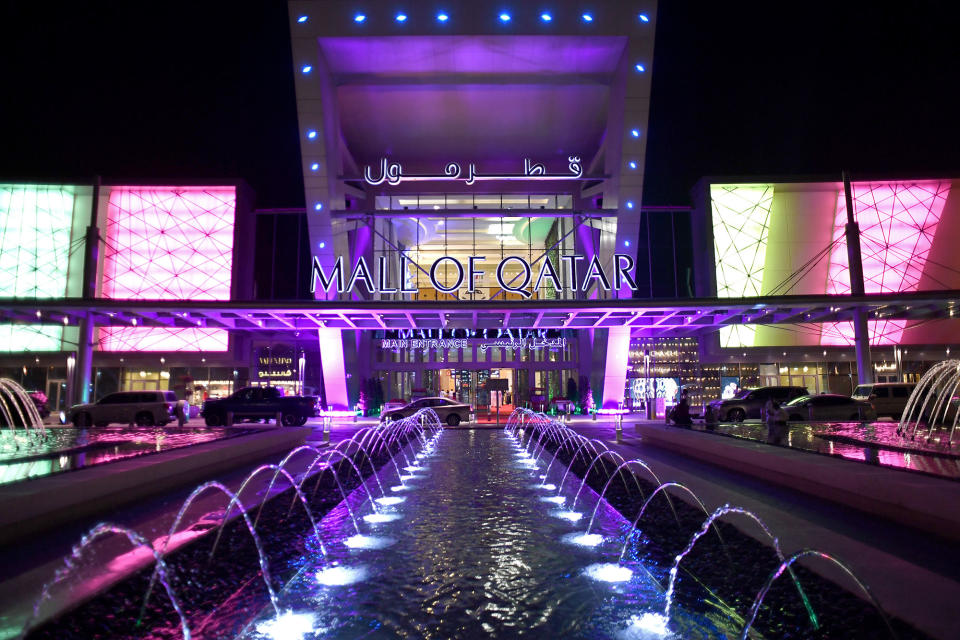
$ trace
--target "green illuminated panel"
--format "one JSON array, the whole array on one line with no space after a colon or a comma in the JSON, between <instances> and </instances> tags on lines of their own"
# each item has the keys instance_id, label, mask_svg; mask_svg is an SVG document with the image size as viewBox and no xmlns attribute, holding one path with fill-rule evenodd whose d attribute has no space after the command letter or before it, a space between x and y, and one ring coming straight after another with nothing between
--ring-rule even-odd
<instances>
[{"instance_id":1,"label":"green illuminated panel","mask_svg":"<svg viewBox=\"0 0 960 640\"><path fill-rule=\"evenodd\" d=\"M79 296L82 281L83 229L89 218L91 199L90 188L67 185L0 184L0 298L22 298L45 299ZM60 350L63 337L63 327L52 326L0 326L0 351L45 350Z\"/></svg>"},{"instance_id":2,"label":"green illuminated panel","mask_svg":"<svg viewBox=\"0 0 960 640\"><path fill-rule=\"evenodd\" d=\"M63 334L63 328L55 325L39 325L35 326L19 325L0 325L0 352L41 351L60 351Z\"/></svg>"},{"instance_id":3,"label":"green illuminated panel","mask_svg":"<svg viewBox=\"0 0 960 640\"><path fill-rule=\"evenodd\" d=\"M718 297L734 298L760 296L761 291L774 189L773 184L744 184L740 185L711 185L712 214ZM755 328L751 326L732 326L721 329L721 347L754 346Z\"/></svg>"}]
</instances>

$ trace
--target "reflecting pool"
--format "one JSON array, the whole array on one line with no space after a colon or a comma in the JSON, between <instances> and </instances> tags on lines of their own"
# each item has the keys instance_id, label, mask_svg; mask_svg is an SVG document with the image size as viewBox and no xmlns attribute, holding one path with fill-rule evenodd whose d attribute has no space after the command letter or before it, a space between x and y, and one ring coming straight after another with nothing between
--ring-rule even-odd
<instances>
[{"instance_id":1,"label":"reflecting pool","mask_svg":"<svg viewBox=\"0 0 960 640\"><path fill-rule=\"evenodd\" d=\"M588 545L578 538L587 524L555 516L558 504L544 500L536 470L522 460L512 440L500 430L447 430L438 441L437 450L407 483L402 502L380 505L381 514L394 514L394 519L362 523L363 535L358 537L340 505L320 522L328 556L300 558L297 576L279 594L280 617L268 606L247 627L242 638L470 638L474 637L671 638L660 618L664 608L664 594L659 584L637 564L631 570L617 565L623 535L630 524L604 502L601 506ZM725 636L709 622L682 611L672 611L671 629L677 638L717 638ZM585 489L576 508L589 516L598 498L591 490ZM387 544L357 544L370 538Z\"/></svg>"}]
</instances>

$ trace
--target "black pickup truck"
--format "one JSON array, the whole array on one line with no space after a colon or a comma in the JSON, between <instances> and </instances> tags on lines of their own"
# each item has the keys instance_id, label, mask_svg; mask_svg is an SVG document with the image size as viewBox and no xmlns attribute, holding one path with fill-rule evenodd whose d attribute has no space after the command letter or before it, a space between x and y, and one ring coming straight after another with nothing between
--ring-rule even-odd
<instances>
[{"instance_id":1,"label":"black pickup truck","mask_svg":"<svg viewBox=\"0 0 960 640\"><path fill-rule=\"evenodd\" d=\"M208 400L204 402L201 412L208 426L226 425L228 412L232 412L234 421L238 422L247 419L266 419L273 418L280 414L280 422L285 426L303 426L309 417L318 416L319 400L316 396L284 396L282 387L244 387L226 398Z\"/></svg>"}]
</instances>

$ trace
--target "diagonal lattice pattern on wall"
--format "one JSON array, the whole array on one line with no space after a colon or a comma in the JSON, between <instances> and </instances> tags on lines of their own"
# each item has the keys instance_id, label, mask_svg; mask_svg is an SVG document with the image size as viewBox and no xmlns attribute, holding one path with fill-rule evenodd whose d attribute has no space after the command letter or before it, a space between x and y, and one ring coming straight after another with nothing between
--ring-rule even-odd
<instances>
[{"instance_id":1,"label":"diagonal lattice pattern on wall","mask_svg":"<svg viewBox=\"0 0 960 640\"><path fill-rule=\"evenodd\" d=\"M83 250L83 238L74 243L72 236L74 211L77 201L76 187L65 185L2 184L0 188L0 298L60 298L77 293L68 291L71 255ZM63 328L55 325L11 325L0 328L0 351L58 351L61 347Z\"/></svg>"},{"instance_id":2,"label":"diagonal lattice pattern on wall","mask_svg":"<svg viewBox=\"0 0 960 640\"><path fill-rule=\"evenodd\" d=\"M236 204L236 188L232 187L115 187L111 190L107 207L102 295L107 298L148 300L230 300ZM101 330L101 348L108 350L174 350L187 351L226 350L226 330L174 329L147 329L141 328Z\"/></svg>"},{"instance_id":3,"label":"diagonal lattice pattern on wall","mask_svg":"<svg viewBox=\"0 0 960 640\"><path fill-rule=\"evenodd\" d=\"M202 351L226 351L228 347L228 331L220 329L198 328L134 327L112 327L100 329L100 347L106 351L141 351L145 352Z\"/></svg>"},{"instance_id":4,"label":"diagonal lattice pattern on wall","mask_svg":"<svg viewBox=\"0 0 960 640\"><path fill-rule=\"evenodd\" d=\"M710 195L711 199L718 297L736 298L761 295L762 282L774 189L773 184L761 184L735 185L711 185ZM720 329L721 347L753 346L756 329L751 326L733 325Z\"/></svg>"},{"instance_id":5,"label":"diagonal lattice pattern on wall","mask_svg":"<svg viewBox=\"0 0 960 640\"><path fill-rule=\"evenodd\" d=\"M950 188L949 181L923 181L907 183L855 183L851 185L855 217L859 225L865 292L871 294L917 291ZM845 198L842 189L838 194L833 233L834 247L831 253L828 272L827 293L843 295L851 292L848 257L844 233L847 218ZM878 320L869 322L871 343L879 345L899 344L907 321ZM853 343L853 329L851 323L830 323L823 325L821 339L822 345L848 345Z\"/></svg>"}]
</instances>

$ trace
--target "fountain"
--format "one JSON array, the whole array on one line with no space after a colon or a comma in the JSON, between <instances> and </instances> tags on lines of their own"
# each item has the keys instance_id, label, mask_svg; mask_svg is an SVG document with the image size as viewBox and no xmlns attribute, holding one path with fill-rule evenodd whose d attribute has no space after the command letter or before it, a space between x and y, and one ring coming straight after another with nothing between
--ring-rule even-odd
<instances>
[{"instance_id":1,"label":"fountain","mask_svg":"<svg viewBox=\"0 0 960 640\"><path fill-rule=\"evenodd\" d=\"M923 376L912 392L910 396L897 428L897 433L905 437L909 431L910 438L915 439L922 423L926 428L926 441L931 441L935 430L938 425L945 427L949 425L949 434L946 439L948 446L952 441L960 416L955 396L960 385L960 360L950 359L939 363L930 368Z\"/></svg>"},{"instance_id":2,"label":"fountain","mask_svg":"<svg viewBox=\"0 0 960 640\"><path fill-rule=\"evenodd\" d=\"M366 467L380 484L375 459L400 475L394 456L403 451L412 445L417 455L429 455L442 431L432 410L425 410L410 419L382 427L376 435L359 440L351 439L327 451L308 446L299 447L288 453L279 464L259 466L247 475L235 493L219 482L213 481L200 485L184 500L166 536L151 544L137 532L107 523L99 524L84 536L61 570L44 587L33 608L33 614L24 622L20 638L26 636L40 619L41 607L50 597L52 590L79 571L76 560L96 542L112 534L126 535L132 545L147 548L155 561L137 618L130 619L143 620L155 582L159 580L182 624L182 637L191 638L188 605L175 590L169 577L169 568L175 554L200 539L206 539L206 535L179 536L183 523L192 504L203 494L213 491L224 495L228 503L216 526L217 532L209 553L212 560L224 528L233 516L239 517L253 541L262 579L274 619L282 621L278 628L284 628L290 616L280 608L264 540L257 530L260 516L277 479L282 476L289 488L277 491L278 496L292 489L294 503L299 500L303 505L311 536L315 540L323 579L338 584L347 584L357 573L347 568L328 562L321 532L303 486L308 480L317 479L317 489L324 474L331 471L352 525L357 535L351 538L353 548L375 549L390 546L390 539L362 535L351 503L355 494L348 494L340 479L340 469L345 469L358 479L356 489L363 495L362 502L369 502L374 515L380 515L376 500L369 490L361 467ZM245 505L240 498L254 479L272 470L272 477L258 505ZM288 469L296 459L310 461L299 473ZM403 498L388 499L381 495L384 506L396 506ZM367 445L374 441L380 442L374 450ZM249 516L251 508L256 509L256 519ZM362 461L359 468L354 460L354 455ZM332 463L333 458L343 465ZM303 456L310 451L314 456Z\"/></svg>"},{"instance_id":3,"label":"fountain","mask_svg":"<svg viewBox=\"0 0 960 640\"><path fill-rule=\"evenodd\" d=\"M201 484L185 501L167 535L149 546L154 558L152 582L160 580L177 606L182 636L202 635L201 627L212 620L221 625L205 637L233 637L249 640L378 635L451 637L524 631L542 637L723 638L752 636L752 627L772 638L766 617L792 615L799 635L849 613L851 596L805 570L803 587L793 565L817 558L840 566L883 615L866 586L842 562L820 551L806 550L785 557L774 534L754 513L726 504L710 512L692 490L676 482L665 482L641 459L627 459L599 440L590 440L542 414L517 409L503 431L459 430L447 435L431 411L362 431L332 448L297 447L276 464L256 468L234 493L218 483ZM229 527L234 545L240 533L259 550L259 569L246 569L236 593L227 591L225 601L257 602L253 618L247 603L241 612L199 610L176 574L190 548L172 543L197 495L218 490L229 503L216 525L218 536ZM710 564L754 571L750 583L763 585L728 601L731 584L714 591L708 576L690 573ZM767 544L727 526L721 538L718 520L729 513L753 519L766 535ZM277 561L273 526L288 517L296 517L292 551ZM570 530L582 514L571 511L566 519L548 516L568 498L593 508L586 532ZM627 552L666 532L683 550L675 555ZM402 497L385 494L380 476L412 480ZM796 593L785 607L783 589L771 589L782 573L790 574ZM266 494L249 505L241 498L252 490L254 477L262 478ZM729 553L728 557L747 552L755 562L717 563L712 553ZM874 637L893 628L884 616L885 626L850 635L848 623L842 637ZM807 594L808 582L820 590L816 613ZM154 619L125 638L150 636ZM578 489L566 487L566 477L582 473ZM59 576L45 588L36 611L54 586L64 579ZM47 625L41 637L56 637L58 627ZM317 493L328 473L336 485ZM705 588L709 602L689 598ZM721 551L711 537L702 541L711 528L716 532ZM756 563L770 554L770 571ZM364 473L376 476L377 496ZM65 617L60 623L67 629L77 618ZM289 492L291 503L272 500ZM243 625L231 627L231 615L238 616ZM670 509L653 499L662 493ZM222 552L221 564L235 561ZM424 481L426 468L435 482ZM556 541L567 543L558 554ZM530 483L532 469L540 481ZM292 511L297 500L305 507Z\"/></svg>"},{"instance_id":4,"label":"fountain","mask_svg":"<svg viewBox=\"0 0 960 640\"><path fill-rule=\"evenodd\" d=\"M28 434L39 433L42 437L46 433L42 419L33 401L22 387L13 380L6 378L0 378L0 419L1 417L0 428L16 429L21 426Z\"/></svg>"}]
</instances>

